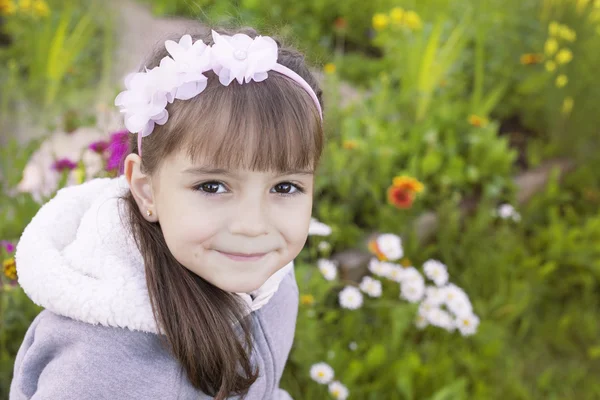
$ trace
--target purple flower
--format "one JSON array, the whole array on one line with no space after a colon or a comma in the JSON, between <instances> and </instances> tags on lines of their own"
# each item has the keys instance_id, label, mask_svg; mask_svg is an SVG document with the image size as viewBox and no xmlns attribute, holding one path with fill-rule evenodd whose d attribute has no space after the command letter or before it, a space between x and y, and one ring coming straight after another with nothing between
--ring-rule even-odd
<instances>
[{"instance_id":1,"label":"purple flower","mask_svg":"<svg viewBox=\"0 0 600 400\"><path fill-rule=\"evenodd\" d=\"M97 141L90 144L89 147L90 150L96 153L101 154L108 148L109 144L109 142L105 141Z\"/></svg>"},{"instance_id":2,"label":"purple flower","mask_svg":"<svg viewBox=\"0 0 600 400\"><path fill-rule=\"evenodd\" d=\"M52 168L57 171L60 172L67 170L72 170L76 168L77 164L70 160L66 158L56 160L53 165Z\"/></svg>"},{"instance_id":3,"label":"purple flower","mask_svg":"<svg viewBox=\"0 0 600 400\"><path fill-rule=\"evenodd\" d=\"M123 174L124 170L123 160L129 152L128 131L119 131L112 134L110 140L107 150L109 154L106 166L106 171L118 171L119 174Z\"/></svg>"},{"instance_id":4,"label":"purple flower","mask_svg":"<svg viewBox=\"0 0 600 400\"><path fill-rule=\"evenodd\" d=\"M1 240L3 241L0 241L0 247L3 247L6 251L6 252L10 253L14 252L15 248L14 244L13 244L10 242L5 240Z\"/></svg>"}]
</instances>

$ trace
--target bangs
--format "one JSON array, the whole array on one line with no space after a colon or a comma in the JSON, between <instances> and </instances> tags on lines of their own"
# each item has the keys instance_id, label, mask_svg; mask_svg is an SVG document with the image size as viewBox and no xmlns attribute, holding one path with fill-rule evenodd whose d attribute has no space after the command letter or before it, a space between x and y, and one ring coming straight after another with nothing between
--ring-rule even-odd
<instances>
[{"instance_id":1,"label":"bangs","mask_svg":"<svg viewBox=\"0 0 600 400\"><path fill-rule=\"evenodd\" d=\"M273 71L265 81L239 84L235 80L228 86L221 85L216 74L208 74L208 84L206 89L196 97L185 101L176 101L169 107L168 137L168 152L184 150L194 163L202 162L217 168L283 172L298 170L316 170L322 147L322 123L316 107L308 93L293 81Z\"/></svg>"}]
</instances>

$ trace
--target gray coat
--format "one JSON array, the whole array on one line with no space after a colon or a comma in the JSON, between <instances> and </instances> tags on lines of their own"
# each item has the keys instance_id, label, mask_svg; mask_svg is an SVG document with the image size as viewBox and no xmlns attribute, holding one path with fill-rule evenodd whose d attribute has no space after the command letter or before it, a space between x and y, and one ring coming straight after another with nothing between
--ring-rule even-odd
<instances>
[{"instance_id":1,"label":"gray coat","mask_svg":"<svg viewBox=\"0 0 600 400\"><path fill-rule=\"evenodd\" d=\"M141 255L123 228L120 197L127 188L126 182L120 179L96 179L86 184L61 190L56 197L43 207L25 230L17 247L16 258L19 282L26 293L35 303L45 308L30 325L16 358L9 400L66 400L205 399L210 398L193 387L179 364L161 344L153 317L145 282L145 274ZM246 400L290 400L290 396L278 386L293 342L298 306L298 291L292 263L272 276L261 288L249 295L254 342L252 360L259 370L259 379L252 385Z\"/></svg>"}]
</instances>

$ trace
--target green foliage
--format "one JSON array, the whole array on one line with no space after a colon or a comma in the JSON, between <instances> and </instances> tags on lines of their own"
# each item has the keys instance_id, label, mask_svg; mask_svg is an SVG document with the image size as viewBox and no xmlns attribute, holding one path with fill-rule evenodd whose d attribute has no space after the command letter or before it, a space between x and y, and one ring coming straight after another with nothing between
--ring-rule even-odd
<instances>
[{"instance_id":1,"label":"green foliage","mask_svg":"<svg viewBox=\"0 0 600 400\"><path fill-rule=\"evenodd\" d=\"M0 47L0 114L4 119L18 108L19 104L24 102L37 109L33 117L43 120L56 113L81 104L82 98L91 103L97 94L99 82L106 85L110 73L113 45L112 17L100 3L91 3L77 0L68 2L58 1L49 1L49 14L45 16L37 16L30 12L18 11L14 15L6 16L2 27L3 33L10 38L11 44L6 47Z\"/></svg>"},{"instance_id":2,"label":"green foliage","mask_svg":"<svg viewBox=\"0 0 600 400\"><path fill-rule=\"evenodd\" d=\"M599 13L591 2L517 0L447 1L283 1L150 0L156 13L191 15L213 23L239 23L253 26L266 33L276 32L305 51L312 60L333 62L338 72L325 75L327 142L315 184L314 216L332 227L332 235L326 239L335 251L364 247L364 238L374 232L393 232L403 235L405 254L416 267L433 257L447 264L452 281L466 290L481 321L477 334L469 337L431 327L419 331L414 324L417 307L399 299L399 284L384 280L382 298L366 298L362 309L351 311L338 307L338 293L349 281L325 281L314 265L318 254L325 255L313 237L298 258L297 277L301 295L311 295L316 302L300 306L294 347L281 384L297 399L328 399L327 388L309 379L310 366L323 360L335 368L336 378L350 388L350 398L373 400L403 399L599 399L600 385L590 378L600 373L599 282L600 188L597 134L600 123L596 109L600 95L594 78L600 64ZM37 21L13 16L3 28L16 38L13 46L0 49L0 115L8 115L15 102L26 100L65 109L81 101L80 88L94 88L100 78L107 79L114 27L97 6L51 1L51 17ZM515 202L512 179L518 154L509 144L506 121L513 118L536 134L536 141L527 136L526 163L533 166L552 155L572 155L579 167L562 183L554 175L544 191L520 209L521 223L499 219L494 212L499 202ZM29 195L13 193L27 160L40 143L23 146L11 141L0 150L0 239L16 240L39 207ZM0 366L8 371L28 325L39 309L4 278L0 299ZM522 64L521 55L543 53L551 21L567 25L577 33L575 41L562 40L561 47L571 50L574 58L550 74L542 62ZM426 187L407 210L388 204L387 190L397 175L415 177ZM438 215L438 228L433 240L425 245L415 240L412 223L427 210ZM380 12L389 18L396 5L417 13L420 22L410 26L389 22L374 29L372 16ZM341 108L339 84L348 77L359 88L360 101ZM0 374L0 398L6 393L10 378ZM555 85L558 73L570 77L564 88ZM477 204L467 216L463 215L464 203ZM571 110L564 110L567 97L573 99Z\"/></svg>"},{"instance_id":3,"label":"green foliage","mask_svg":"<svg viewBox=\"0 0 600 400\"><path fill-rule=\"evenodd\" d=\"M350 388L351 397L363 399L531 399L562 398L595 399L600 392L600 385L588 380L600 371L598 312L600 300L597 295L600 285L598 241L600 237L600 215L596 212L600 199L600 179L589 168L581 168L571 175L563 188L554 180L523 211L523 222L517 223L499 220L493 215L490 203L485 199L472 216L462 221L452 201L441 204L437 210L443 217L434 243L408 256L416 266L432 256L448 264L451 280L467 291L482 322L476 335L467 337L430 327L420 330L414 326L415 307L398 298L398 285L384 279L382 298L366 298L362 309L352 311L338 308L336 295L343 283L328 283L312 265L299 265L297 275L301 295L313 295L316 303L301 305L293 351L282 384L296 398L324 398L325 388L310 379L308 372L312 364L323 361L333 366L337 378ZM349 348L351 342L358 343L355 352Z\"/></svg>"}]
</instances>

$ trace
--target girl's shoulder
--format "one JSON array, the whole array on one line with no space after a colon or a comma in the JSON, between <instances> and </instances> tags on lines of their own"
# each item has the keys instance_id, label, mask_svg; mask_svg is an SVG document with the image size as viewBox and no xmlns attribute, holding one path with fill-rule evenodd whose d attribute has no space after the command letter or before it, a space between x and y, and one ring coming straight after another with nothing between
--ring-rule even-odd
<instances>
[{"instance_id":1,"label":"girl's shoulder","mask_svg":"<svg viewBox=\"0 0 600 400\"><path fill-rule=\"evenodd\" d=\"M35 319L28 330L16 358L10 394L10 400L28 399L35 395L40 398L83 399L107 398L118 399L159 398L163 399L198 398L199 394L191 386L176 361L163 346L158 335L129 329L90 324L56 314L45 309Z\"/></svg>"}]
</instances>

